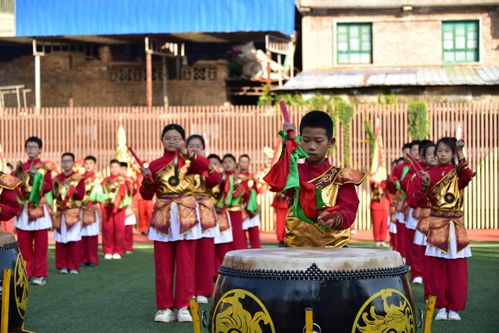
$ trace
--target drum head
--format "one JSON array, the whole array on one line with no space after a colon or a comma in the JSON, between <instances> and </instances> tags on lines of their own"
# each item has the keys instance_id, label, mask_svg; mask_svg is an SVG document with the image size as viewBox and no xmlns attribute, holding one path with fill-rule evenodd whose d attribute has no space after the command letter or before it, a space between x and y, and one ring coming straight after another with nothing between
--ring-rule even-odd
<instances>
[{"instance_id":1,"label":"drum head","mask_svg":"<svg viewBox=\"0 0 499 333\"><path fill-rule=\"evenodd\" d=\"M399 267L404 265L401 255L395 251L370 249L356 248L276 248L274 249L252 249L231 251L226 254L223 262L223 266L246 270L307 270L313 263L322 271L346 271L372 269L394 268Z\"/></svg>"},{"instance_id":2,"label":"drum head","mask_svg":"<svg viewBox=\"0 0 499 333\"><path fill-rule=\"evenodd\" d=\"M5 245L10 244L16 243L16 239L13 233L0 232L0 247L4 247Z\"/></svg>"}]
</instances>

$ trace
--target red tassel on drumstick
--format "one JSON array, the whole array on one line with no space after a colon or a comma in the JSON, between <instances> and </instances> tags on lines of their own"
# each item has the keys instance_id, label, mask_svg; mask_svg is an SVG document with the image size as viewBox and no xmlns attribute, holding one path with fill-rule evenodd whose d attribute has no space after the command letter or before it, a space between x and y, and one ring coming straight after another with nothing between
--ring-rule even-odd
<instances>
[{"instance_id":1,"label":"red tassel on drumstick","mask_svg":"<svg viewBox=\"0 0 499 333\"><path fill-rule=\"evenodd\" d=\"M127 148L141 168L144 168L144 164L143 160L140 159L133 149L129 146ZM147 178L151 183L154 183L154 180L151 174L149 174L148 173Z\"/></svg>"}]
</instances>

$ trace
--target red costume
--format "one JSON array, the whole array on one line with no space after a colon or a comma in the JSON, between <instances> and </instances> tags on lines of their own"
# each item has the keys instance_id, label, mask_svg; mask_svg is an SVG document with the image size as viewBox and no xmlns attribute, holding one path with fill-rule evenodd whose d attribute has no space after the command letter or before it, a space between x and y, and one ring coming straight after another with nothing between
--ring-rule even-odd
<instances>
[{"instance_id":1,"label":"red costume","mask_svg":"<svg viewBox=\"0 0 499 333\"><path fill-rule=\"evenodd\" d=\"M0 221L7 221L14 217L17 213L21 207L16 198L15 190L22 182L19 178L6 174L0 171Z\"/></svg>"},{"instance_id":2,"label":"red costume","mask_svg":"<svg viewBox=\"0 0 499 333\"><path fill-rule=\"evenodd\" d=\"M209 161L205 158L199 155L188 158L179 153L165 151L163 156L151 162L149 168L155 181L151 184L148 179L144 179L140 191L143 198L150 201L156 194L157 198L150 223L149 238L154 241L155 278L156 286L156 303L158 310L175 307L180 309L188 306L189 301L195 294L195 262L196 240L201 238L201 227L196 215L196 201L194 197L187 194L190 189L190 184L186 178L186 174L202 174L208 171ZM174 272L176 272L176 277L174 280ZM175 290L175 298L172 291Z\"/></svg>"},{"instance_id":3,"label":"red costume","mask_svg":"<svg viewBox=\"0 0 499 333\"><path fill-rule=\"evenodd\" d=\"M125 239L125 208L122 207L123 201L127 193L127 187L125 178L118 176L111 176L104 179L102 183L105 198L104 205L103 219L102 236L102 243L104 254L119 254L121 257L124 253L125 249L124 243Z\"/></svg>"},{"instance_id":4,"label":"red costume","mask_svg":"<svg viewBox=\"0 0 499 333\"><path fill-rule=\"evenodd\" d=\"M261 248L261 244L260 235L259 225L252 225L255 223L251 223L255 217L255 213L248 210L248 205L250 196L248 194L247 198L248 198L245 202L245 209L243 212L243 230L247 231L247 235L250 243L251 248ZM244 187L250 191L250 180L252 180L252 188L256 193L258 193L256 187L255 181L253 180L250 171L240 172L238 176L242 183ZM247 223L252 224L246 227L245 224L249 224Z\"/></svg>"},{"instance_id":5,"label":"red costume","mask_svg":"<svg viewBox=\"0 0 499 333\"><path fill-rule=\"evenodd\" d=\"M48 231L52 225L49 213L46 206L47 202L44 195L52 190L52 183L51 168L38 158L26 162L18 166L15 175L23 181L20 192L18 192L18 198L23 204L23 209L19 212L15 221L16 231L18 239L20 251L26 263L26 269L29 277L44 277L48 276ZM33 188L37 179L36 186L41 185L41 187Z\"/></svg>"},{"instance_id":6,"label":"red costume","mask_svg":"<svg viewBox=\"0 0 499 333\"><path fill-rule=\"evenodd\" d=\"M276 220L275 225L277 238L280 243L283 243L285 238L285 232L286 234L285 227L286 217L288 209L288 200L286 196L280 193L276 193L272 203L272 207L274 208L276 215Z\"/></svg>"},{"instance_id":7,"label":"red costume","mask_svg":"<svg viewBox=\"0 0 499 333\"><path fill-rule=\"evenodd\" d=\"M381 242L386 241L387 237L388 229L388 224L389 208L390 204L389 200L387 196L386 187L386 181L384 181L379 184L371 183L371 191L372 193L370 206L372 223L373 225L373 234L375 242Z\"/></svg>"}]
</instances>

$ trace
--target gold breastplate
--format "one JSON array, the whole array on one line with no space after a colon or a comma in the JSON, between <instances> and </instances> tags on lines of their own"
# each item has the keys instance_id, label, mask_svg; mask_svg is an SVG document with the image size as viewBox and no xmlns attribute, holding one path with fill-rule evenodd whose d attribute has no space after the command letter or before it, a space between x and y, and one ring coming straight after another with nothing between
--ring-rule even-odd
<instances>
[{"instance_id":1,"label":"gold breastplate","mask_svg":"<svg viewBox=\"0 0 499 333\"><path fill-rule=\"evenodd\" d=\"M59 209L61 207L69 189L72 185L76 188L79 182L79 179L73 179L71 176L70 178L60 182L59 178L55 178L53 182L53 195L56 205ZM75 200L71 197L66 203L65 208L71 209L72 208L77 208L81 207L81 200Z\"/></svg>"},{"instance_id":2,"label":"gold breastplate","mask_svg":"<svg viewBox=\"0 0 499 333\"><path fill-rule=\"evenodd\" d=\"M437 183L431 188L429 195L431 206L433 210L448 211L461 211L463 207L463 199L464 189L459 189L458 183L459 179L457 175L456 170L452 170L446 175Z\"/></svg>"},{"instance_id":3,"label":"gold breastplate","mask_svg":"<svg viewBox=\"0 0 499 333\"><path fill-rule=\"evenodd\" d=\"M191 174L186 177L186 179L189 183L191 187L190 194L195 195L210 195L211 193L210 189L207 188L205 180L201 175L195 174Z\"/></svg>"},{"instance_id":4,"label":"gold breastplate","mask_svg":"<svg viewBox=\"0 0 499 333\"><path fill-rule=\"evenodd\" d=\"M93 178L87 178L85 181L85 193L84 200L85 202L93 191L95 187L95 186L99 186L100 182L101 184L101 179L100 179L96 177L91 177Z\"/></svg>"},{"instance_id":5,"label":"gold breastplate","mask_svg":"<svg viewBox=\"0 0 499 333\"><path fill-rule=\"evenodd\" d=\"M173 161L168 164L157 172L154 174L157 194L159 198L162 195L175 194L182 193L187 193L191 190L192 184L187 178L186 174L191 162L192 161L187 160L185 165L178 169L176 176ZM175 177L179 178L176 184L175 182Z\"/></svg>"},{"instance_id":6,"label":"gold breastplate","mask_svg":"<svg viewBox=\"0 0 499 333\"><path fill-rule=\"evenodd\" d=\"M38 165L36 165L31 168L27 170L22 170L21 174L17 175L22 181L22 191L23 195L25 198L29 198L30 194L33 190L34 176L36 172L40 172L44 177L47 171L47 170L43 168Z\"/></svg>"}]
</instances>

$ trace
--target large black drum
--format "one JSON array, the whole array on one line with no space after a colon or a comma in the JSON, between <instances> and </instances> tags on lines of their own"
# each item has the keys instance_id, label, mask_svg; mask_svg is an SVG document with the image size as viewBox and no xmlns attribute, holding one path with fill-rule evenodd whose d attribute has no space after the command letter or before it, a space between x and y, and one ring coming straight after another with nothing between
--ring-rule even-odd
<instances>
[{"instance_id":1,"label":"large black drum","mask_svg":"<svg viewBox=\"0 0 499 333\"><path fill-rule=\"evenodd\" d=\"M352 333L359 332L393 333L398 332L416 332L412 292L407 274L408 270L398 252L381 250L345 248L341 249L297 248L275 248L231 251L225 256L214 293L210 322L211 332L221 333L254 332L304 332L306 308L311 308L313 312L314 331L331 333L336 332Z\"/></svg>"},{"instance_id":2,"label":"large black drum","mask_svg":"<svg viewBox=\"0 0 499 333\"><path fill-rule=\"evenodd\" d=\"M18 250L18 244L13 234L0 232L0 289L3 285L4 273L4 269L11 269L10 288L8 321L9 319L8 331L22 331L24 319L27 307L28 295L28 279L26 273L24 262ZM3 319L0 310L0 321L5 320ZM3 288L1 292L3 297Z\"/></svg>"}]
</instances>

